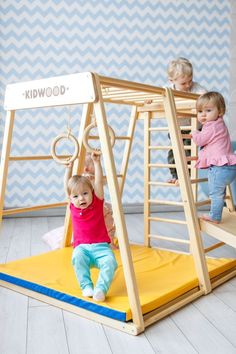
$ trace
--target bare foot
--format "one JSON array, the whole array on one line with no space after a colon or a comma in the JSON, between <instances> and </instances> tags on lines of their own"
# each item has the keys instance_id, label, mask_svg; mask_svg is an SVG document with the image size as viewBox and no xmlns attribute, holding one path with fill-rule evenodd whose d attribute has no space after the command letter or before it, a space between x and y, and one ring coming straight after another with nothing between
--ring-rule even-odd
<instances>
[{"instance_id":1,"label":"bare foot","mask_svg":"<svg viewBox=\"0 0 236 354\"><path fill-rule=\"evenodd\" d=\"M174 178L172 178L167 181L167 182L172 184L179 185L178 179Z\"/></svg>"},{"instance_id":2,"label":"bare foot","mask_svg":"<svg viewBox=\"0 0 236 354\"><path fill-rule=\"evenodd\" d=\"M200 219L211 222L211 223L218 224L221 222L216 220L211 219L208 215L202 215L201 214Z\"/></svg>"}]
</instances>

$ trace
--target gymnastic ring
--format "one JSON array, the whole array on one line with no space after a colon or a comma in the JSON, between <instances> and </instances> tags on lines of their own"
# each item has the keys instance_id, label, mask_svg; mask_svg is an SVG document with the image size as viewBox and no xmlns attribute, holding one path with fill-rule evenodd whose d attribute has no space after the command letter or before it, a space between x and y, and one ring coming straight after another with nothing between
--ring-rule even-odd
<instances>
[{"instance_id":1,"label":"gymnastic ring","mask_svg":"<svg viewBox=\"0 0 236 354\"><path fill-rule=\"evenodd\" d=\"M92 152L96 152L97 154L101 154L101 150L99 149L95 149L90 146L89 143L88 144L90 130L96 127L97 127L96 121L95 123L92 123L85 128L83 136L83 143L86 149L86 151L92 153ZM108 125L108 130L110 138L111 146L113 147L115 143L115 134L113 129Z\"/></svg>"},{"instance_id":2,"label":"gymnastic ring","mask_svg":"<svg viewBox=\"0 0 236 354\"><path fill-rule=\"evenodd\" d=\"M79 151L79 144L76 138L71 134L66 133L64 134L59 135L52 141L51 148L51 154L54 160L59 163L65 165L71 163L78 157ZM57 155L56 152L56 144L63 139L68 139L74 143L74 151L73 155L69 158L64 159Z\"/></svg>"}]
</instances>

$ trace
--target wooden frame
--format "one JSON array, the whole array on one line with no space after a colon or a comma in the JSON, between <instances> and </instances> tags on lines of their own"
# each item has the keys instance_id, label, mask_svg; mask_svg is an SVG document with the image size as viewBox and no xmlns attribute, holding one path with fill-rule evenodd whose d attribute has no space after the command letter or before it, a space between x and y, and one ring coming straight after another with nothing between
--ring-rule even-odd
<instances>
[{"instance_id":1,"label":"wooden frame","mask_svg":"<svg viewBox=\"0 0 236 354\"><path fill-rule=\"evenodd\" d=\"M177 122L179 117L186 117L194 119L194 108L197 95L128 81L101 76L95 73L83 73L16 84L6 86L5 109L7 110L0 171L0 221L3 215L25 211L30 211L50 207L55 207L55 204L46 206L34 206L27 208L4 211L3 208L9 160L24 160L24 157L10 157L11 143L15 112L21 109L78 104L83 104L83 110L78 139L80 150L79 156L74 165L73 173L81 173L85 157L85 149L82 143L84 131L91 122L91 114L95 115L102 153L105 157L104 164L117 232L127 291L133 320L129 323L119 323L111 319L83 310L73 310L71 305L65 305L58 301L22 288L0 281L2 285L49 303L69 310L78 313L83 316L135 335L144 331L145 327L201 296L210 292L213 287L235 275L235 270L218 277L216 281L210 281L201 236L201 231L197 215L197 206L205 204L197 200L197 189L196 185L206 179L198 179L195 171L191 172L192 180L189 175L180 128ZM144 154L145 158L144 181L144 245L151 247L151 238L161 239L188 244L194 260L199 282L199 286L187 294L176 299L169 304L146 315L142 314L137 286L128 239L121 198L124 186L136 123L138 119L144 119ZM167 164L151 164L151 151L164 150L173 148L176 164L172 166L177 168L182 199L182 203L165 200L152 200L150 196L150 186L154 185L161 188L174 186L165 182L151 181L150 169L172 167ZM118 138L125 140L124 154L120 174L117 176L109 134L106 114L105 103L122 104L132 106L130 121L127 136ZM189 240L184 240L158 235L151 235L150 223L154 221L186 224L189 235ZM151 216L151 208L152 204L178 205L184 208L186 221L179 221ZM201 222L201 226L204 231L215 234L223 242L228 242L235 247L234 237L236 233L231 224L234 217L232 200L227 202L231 207L231 215L227 211L228 226L227 230L213 226ZM159 131L169 132L173 146L151 146L150 133ZM71 239L71 224L69 208L67 208L63 247L69 246ZM158 119L164 116L168 124L162 128L151 128L151 119ZM46 160L51 156L33 156L26 159ZM39 96L39 92L47 92L47 88L49 93ZM197 149L192 146L191 150L197 154ZM152 100L151 104L145 104L147 99ZM193 162L190 167L193 171ZM67 87L66 94L63 90Z\"/></svg>"}]
</instances>

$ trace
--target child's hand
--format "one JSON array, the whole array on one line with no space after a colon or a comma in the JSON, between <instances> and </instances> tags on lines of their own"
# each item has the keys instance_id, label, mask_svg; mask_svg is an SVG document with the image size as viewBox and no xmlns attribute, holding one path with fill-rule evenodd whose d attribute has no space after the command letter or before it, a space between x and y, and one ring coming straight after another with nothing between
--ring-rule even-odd
<instances>
[{"instance_id":1,"label":"child's hand","mask_svg":"<svg viewBox=\"0 0 236 354\"><path fill-rule=\"evenodd\" d=\"M73 163L71 162L67 162L69 163L65 163L65 167L71 169L73 167Z\"/></svg>"},{"instance_id":2,"label":"child's hand","mask_svg":"<svg viewBox=\"0 0 236 354\"><path fill-rule=\"evenodd\" d=\"M91 157L94 163L95 162L99 162L100 160L100 153L99 152L95 152L95 151L91 153Z\"/></svg>"}]
</instances>

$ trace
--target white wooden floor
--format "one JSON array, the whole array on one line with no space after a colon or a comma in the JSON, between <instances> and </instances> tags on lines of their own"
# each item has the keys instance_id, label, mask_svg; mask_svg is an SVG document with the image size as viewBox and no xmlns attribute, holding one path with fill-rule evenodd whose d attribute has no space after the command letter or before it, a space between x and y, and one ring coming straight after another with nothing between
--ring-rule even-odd
<instances>
[{"instance_id":1,"label":"white wooden floor","mask_svg":"<svg viewBox=\"0 0 236 354\"><path fill-rule=\"evenodd\" d=\"M110 353L119 354L145 354L160 353L175 354L192 353L223 354L236 353L236 277L216 289L210 294L201 298L166 318L146 329L145 333L135 337L82 318L70 313L37 301L4 288L0 287L0 354L87 354L106 354ZM0 237L0 262L3 263L47 251L49 247L42 241L42 235L49 230L63 225L64 217L38 217L36 218L20 218L4 219ZM137 243L142 243L142 214L126 214L127 225L130 240ZM222 255L236 258L236 251L227 246ZM168 231L172 236L175 231L175 225L169 226ZM222 251L216 250L215 255L220 255ZM206 245L210 244L211 240L207 238ZM177 219L180 213L175 213Z\"/></svg>"}]
</instances>

